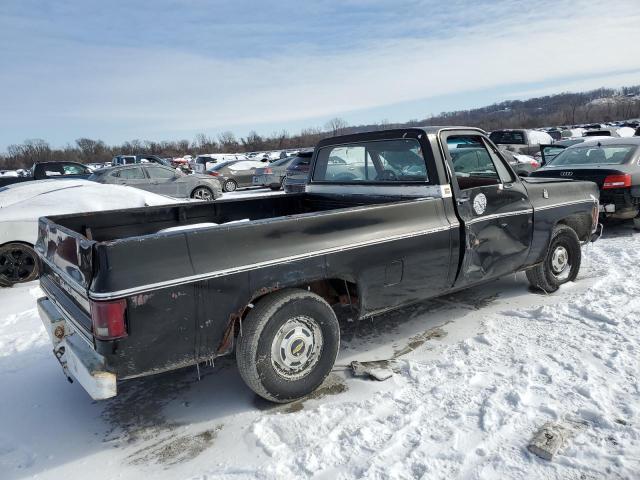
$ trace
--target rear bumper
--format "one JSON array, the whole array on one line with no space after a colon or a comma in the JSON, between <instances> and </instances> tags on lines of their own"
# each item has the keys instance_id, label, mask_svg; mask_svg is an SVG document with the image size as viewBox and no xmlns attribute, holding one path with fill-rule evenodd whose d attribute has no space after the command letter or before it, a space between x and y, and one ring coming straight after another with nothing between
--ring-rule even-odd
<instances>
[{"instance_id":1,"label":"rear bumper","mask_svg":"<svg viewBox=\"0 0 640 480\"><path fill-rule=\"evenodd\" d=\"M595 242L600 239L603 233L603 224L599 223L597 224L596 230L592 233L590 238L590 242Z\"/></svg>"},{"instance_id":2,"label":"rear bumper","mask_svg":"<svg viewBox=\"0 0 640 480\"><path fill-rule=\"evenodd\" d=\"M37 302L39 315L54 347L53 352L60 364L67 378L74 377L94 400L100 400L110 398L117 395L116 375L106 369L104 357L95 352L92 347L79 333L75 332L73 326L66 319L59 309L46 297L41 297Z\"/></svg>"}]
</instances>

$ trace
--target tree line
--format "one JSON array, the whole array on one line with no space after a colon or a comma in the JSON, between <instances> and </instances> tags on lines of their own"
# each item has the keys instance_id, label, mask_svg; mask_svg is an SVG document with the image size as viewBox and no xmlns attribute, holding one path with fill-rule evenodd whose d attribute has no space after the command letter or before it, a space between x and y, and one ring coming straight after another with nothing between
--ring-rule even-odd
<instances>
[{"instance_id":1,"label":"tree line","mask_svg":"<svg viewBox=\"0 0 640 480\"><path fill-rule=\"evenodd\" d=\"M235 153L312 147L324 138L338 135L385 129L429 125L462 125L478 127L488 131L506 128L533 128L607 122L640 117L640 85L618 89L607 89L603 88L581 93L564 93L523 100L506 101L480 108L446 112L420 120L416 119L401 123L392 123L385 121L365 125L351 126L342 118L336 117L321 127L309 127L293 135L284 130L264 137L253 130L247 136L238 138L229 130L214 137L201 133L196 135L193 140L153 141L136 139L116 145L108 145L101 139L80 138L62 148L53 148L43 139L29 139L20 144L8 145L6 155L0 155L0 169L30 168L34 163L45 161L73 161L83 163L109 162L113 156L120 154L152 154L164 157L177 157L187 154L195 155L206 153Z\"/></svg>"}]
</instances>

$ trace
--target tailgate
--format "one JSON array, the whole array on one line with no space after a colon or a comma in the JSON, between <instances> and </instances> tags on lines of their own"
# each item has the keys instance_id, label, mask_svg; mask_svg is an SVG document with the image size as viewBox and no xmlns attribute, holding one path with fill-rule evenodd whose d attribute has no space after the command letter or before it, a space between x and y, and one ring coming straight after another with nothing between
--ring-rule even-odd
<instances>
[{"instance_id":1,"label":"tailgate","mask_svg":"<svg viewBox=\"0 0 640 480\"><path fill-rule=\"evenodd\" d=\"M90 330L88 291L92 277L93 246L95 242L88 239L80 234L55 223L46 217L39 219L39 229L36 249L41 261L41 285L48 295L68 313L78 323L86 329Z\"/></svg>"}]
</instances>

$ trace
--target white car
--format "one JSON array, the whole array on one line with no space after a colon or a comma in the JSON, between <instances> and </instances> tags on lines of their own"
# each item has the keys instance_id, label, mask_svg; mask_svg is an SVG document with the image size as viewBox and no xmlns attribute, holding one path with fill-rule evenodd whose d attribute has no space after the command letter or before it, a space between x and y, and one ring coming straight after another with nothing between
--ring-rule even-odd
<instances>
[{"instance_id":1,"label":"white car","mask_svg":"<svg viewBox=\"0 0 640 480\"><path fill-rule=\"evenodd\" d=\"M38 277L39 271L36 253L33 248L37 239L39 217L45 216L170 204L178 202L174 199L128 186L102 184L80 179L56 180L31 181L9 185L0 189L0 284L5 286L32 280Z\"/></svg>"}]
</instances>

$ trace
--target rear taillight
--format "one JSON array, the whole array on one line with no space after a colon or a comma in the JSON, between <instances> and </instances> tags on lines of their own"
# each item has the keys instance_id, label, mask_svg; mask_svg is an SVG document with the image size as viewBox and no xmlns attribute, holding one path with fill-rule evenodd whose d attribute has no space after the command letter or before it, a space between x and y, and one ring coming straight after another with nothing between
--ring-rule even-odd
<instances>
[{"instance_id":1,"label":"rear taillight","mask_svg":"<svg viewBox=\"0 0 640 480\"><path fill-rule=\"evenodd\" d=\"M210 171L206 173L210 174L208 175L215 176L219 176L220 174L216 171Z\"/></svg>"},{"instance_id":2,"label":"rear taillight","mask_svg":"<svg viewBox=\"0 0 640 480\"><path fill-rule=\"evenodd\" d=\"M264 174L271 174L273 173L271 168L268 167L264 169Z\"/></svg>"},{"instance_id":3,"label":"rear taillight","mask_svg":"<svg viewBox=\"0 0 640 480\"><path fill-rule=\"evenodd\" d=\"M536 169L540 167L540 163L539 163L536 161L532 161L531 163L532 167Z\"/></svg>"},{"instance_id":4,"label":"rear taillight","mask_svg":"<svg viewBox=\"0 0 640 480\"><path fill-rule=\"evenodd\" d=\"M112 301L91 301L90 306L94 337L100 340L110 340L127 337L126 320L126 299L121 299Z\"/></svg>"},{"instance_id":5,"label":"rear taillight","mask_svg":"<svg viewBox=\"0 0 640 480\"><path fill-rule=\"evenodd\" d=\"M631 187L631 175L627 174L621 174L619 175L609 175L604 179L603 189L609 189Z\"/></svg>"}]
</instances>

